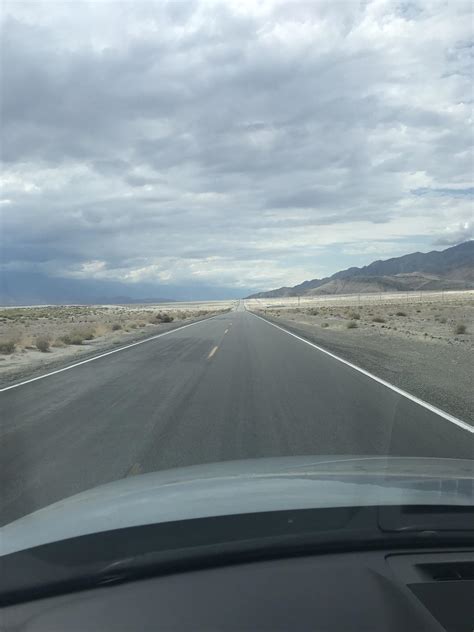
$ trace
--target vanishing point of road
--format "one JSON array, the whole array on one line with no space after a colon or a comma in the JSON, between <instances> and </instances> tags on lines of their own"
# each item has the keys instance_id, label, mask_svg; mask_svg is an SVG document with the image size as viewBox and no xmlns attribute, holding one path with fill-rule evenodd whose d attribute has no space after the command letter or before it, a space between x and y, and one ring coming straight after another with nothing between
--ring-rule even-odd
<instances>
[{"instance_id":1,"label":"vanishing point of road","mask_svg":"<svg viewBox=\"0 0 474 632\"><path fill-rule=\"evenodd\" d=\"M157 470L216 461L287 455L388 455L473 458L472 433L327 354L246 311L241 303L236 310L181 328L163 336L0 393L1 416L0 453L1 482L0 517L1 525L59 500L95 486L129 476Z\"/></svg>"}]
</instances>

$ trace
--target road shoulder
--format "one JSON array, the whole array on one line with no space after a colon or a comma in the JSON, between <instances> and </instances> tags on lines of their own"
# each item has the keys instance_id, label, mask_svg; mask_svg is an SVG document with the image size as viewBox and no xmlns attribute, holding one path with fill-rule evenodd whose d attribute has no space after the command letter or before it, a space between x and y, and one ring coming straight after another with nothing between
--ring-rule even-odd
<instances>
[{"instance_id":1,"label":"road shoulder","mask_svg":"<svg viewBox=\"0 0 474 632\"><path fill-rule=\"evenodd\" d=\"M354 336L352 331L343 332L326 329L309 324L255 312L261 317L333 353L384 380L474 426L474 405L472 393L472 376L473 362L472 353L469 349L455 348L411 340L395 340L391 337L365 333Z\"/></svg>"},{"instance_id":2,"label":"road shoulder","mask_svg":"<svg viewBox=\"0 0 474 632\"><path fill-rule=\"evenodd\" d=\"M0 373L0 390L18 383L36 378L44 374L60 370L84 361L92 359L108 352L152 338L161 334L179 329L185 326L207 320L218 314L201 317L177 321L172 323L163 323L147 327L144 331L138 332L121 333L111 337L98 338L78 346L67 348L68 353L57 354L51 353L37 353L36 358L30 359L28 363L17 367L13 367Z\"/></svg>"}]
</instances>

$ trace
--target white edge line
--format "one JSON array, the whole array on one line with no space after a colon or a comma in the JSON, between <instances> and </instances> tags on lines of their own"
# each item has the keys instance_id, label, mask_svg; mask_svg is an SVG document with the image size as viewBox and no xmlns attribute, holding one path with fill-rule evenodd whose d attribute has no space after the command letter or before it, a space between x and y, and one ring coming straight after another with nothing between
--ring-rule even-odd
<instances>
[{"instance_id":1,"label":"white edge line","mask_svg":"<svg viewBox=\"0 0 474 632\"><path fill-rule=\"evenodd\" d=\"M173 333L194 325L211 320L221 315L217 313L217 315L187 324L170 330L153 336L106 352L56 370L18 383L1 388L0 393L22 386L27 384L62 372L99 359L104 357L127 349L156 339Z\"/></svg>"},{"instance_id":2,"label":"white edge line","mask_svg":"<svg viewBox=\"0 0 474 632\"><path fill-rule=\"evenodd\" d=\"M425 408L465 430L474 434L474 427L467 423L415 396L380 378L360 367L323 348L296 334L248 310L252 315L266 323L307 344L312 347L333 358L390 389L410 400Z\"/></svg>"}]
</instances>

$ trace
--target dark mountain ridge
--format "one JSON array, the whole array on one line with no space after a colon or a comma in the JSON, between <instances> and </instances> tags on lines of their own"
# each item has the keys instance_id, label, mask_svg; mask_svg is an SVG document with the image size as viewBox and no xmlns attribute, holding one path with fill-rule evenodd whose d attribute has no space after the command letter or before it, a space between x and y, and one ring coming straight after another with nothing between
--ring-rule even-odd
<instances>
[{"instance_id":1,"label":"dark mountain ridge","mask_svg":"<svg viewBox=\"0 0 474 632\"><path fill-rule=\"evenodd\" d=\"M474 241L471 240L443 250L425 253L417 252L384 260L377 260L364 267L352 267L338 272L329 277L305 281L293 287L284 287L251 295L247 298L265 298L319 294L328 294L397 291L468 289L474 288Z\"/></svg>"}]
</instances>

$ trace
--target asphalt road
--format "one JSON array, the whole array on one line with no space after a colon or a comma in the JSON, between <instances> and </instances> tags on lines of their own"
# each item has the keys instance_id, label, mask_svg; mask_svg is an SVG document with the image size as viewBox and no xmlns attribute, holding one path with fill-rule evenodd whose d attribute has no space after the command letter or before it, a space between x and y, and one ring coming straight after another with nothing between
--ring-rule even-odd
<instances>
[{"instance_id":1,"label":"asphalt road","mask_svg":"<svg viewBox=\"0 0 474 632\"><path fill-rule=\"evenodd\" d=\"M1 471L0 520L2 524L83 490L130 475L174 467L225 460L270 456L319 454L381 454L467 458L473 457L473 435L438 415L240 308L236 310L173 332L168 335L1 393L0 467Z\"/></svg>"}]
</instances>

